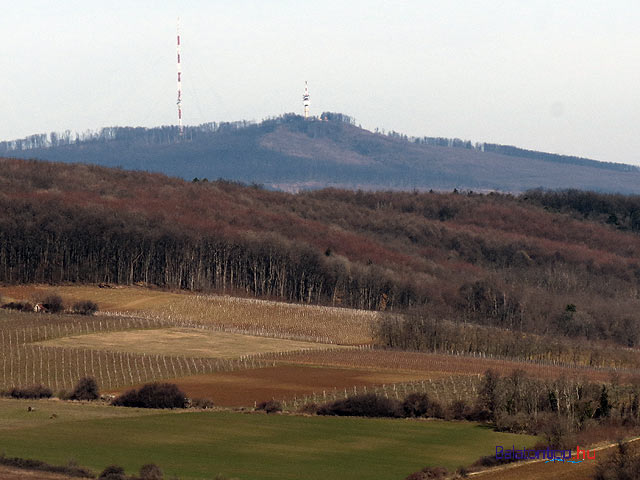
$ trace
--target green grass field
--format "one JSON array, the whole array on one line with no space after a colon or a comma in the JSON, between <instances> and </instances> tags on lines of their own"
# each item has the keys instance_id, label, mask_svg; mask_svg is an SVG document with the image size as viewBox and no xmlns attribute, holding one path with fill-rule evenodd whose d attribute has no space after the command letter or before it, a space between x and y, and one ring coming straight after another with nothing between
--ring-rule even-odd
<instances>
[{"instance_id":1,"label":"green grass field","mask_svg":"<svg viewBox=\"0 0 640 480\"><path fill-rule=\"evenodd\" d=\"M42 460L55 464L65 464L71 459L98 472L111 463L122 465L130 473L135 473L143 463L153 462L161 466L167 476L175 475L182 479L214 478L218 473L244 480L275 480L298 479L315 480L340 479L399 480L427 465L441 465L450 469L469 464L482 455L492 454L495 445L533 445L535 437L501 433L467 422L422 421L248 414L232 412L188 412L152 411L46 401L22 401L2 399L0 403L0 451L8 455ZM29 405L35 406L36 412L26 412ZM50 418L54 412L58 418Z\"/></svg>"}]
</instances>

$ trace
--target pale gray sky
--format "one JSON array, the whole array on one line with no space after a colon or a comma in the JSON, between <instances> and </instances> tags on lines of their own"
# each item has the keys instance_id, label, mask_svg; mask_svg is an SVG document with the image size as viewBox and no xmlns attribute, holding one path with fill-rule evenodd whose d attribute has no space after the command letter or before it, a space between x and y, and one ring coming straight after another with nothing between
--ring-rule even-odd
<instances>
[{"instance_id":1,"label":"pale gray sky","mask_svg":"<svg viewBox=\"0 0 640 480\"><path fill-rule=\"evenodd\" d=\"M301 98L305 80L309 81L312 114L333 110L353 116L364 127L399 131L411 135L441 136L500 143L609 161L640 164L640 1L453 0L363 1L318 0L148 1L1 0L0 25L4 40L0 46L4 69L0 85L0 141L48 131L96 129L105 126L152 126L176 123L175 32L177 15L182 21L183 111L187 125L212 121L257 120L287 112L303 113Z\"/></svg>"}]
</instances>

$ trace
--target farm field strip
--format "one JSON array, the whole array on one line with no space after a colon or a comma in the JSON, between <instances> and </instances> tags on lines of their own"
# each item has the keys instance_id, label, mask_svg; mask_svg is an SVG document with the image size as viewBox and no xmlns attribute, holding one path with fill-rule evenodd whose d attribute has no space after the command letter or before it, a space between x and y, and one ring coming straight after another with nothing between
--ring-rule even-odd
<instances>
[{"instance_id":1,"label":"farm field strip","mask_svg":"<svg viewBox=\"0 0 640 480\"><path fill-rule=\"evenodd\" d=\"M72 316L73 322L59 322L57 317L51 317L58 322L51 325L45 324L11 330L0 329L0 389L42 383L57 391L61 389L70 389L79 379L87 375L94 376L102 387L107 389L149 381L216 372L232 371L242 369L263 368L272 364L284 354L283 350L300 352L312 348L329 349L333 350L358 348L324 344L314 344L260 337L249 337L198 329L194 332L200 335L221 335L234 346L227 346L227 355L213 357L199 354L185 355L156 353L117 351L95 348L81 348L83 345L56 347L38 343L40 339L50 339L65 340L59 335L81 333L91 339L91 331L99 332L97 338L101 335L115 335L124 337L138 333L153 335L156 324L146 319L134 318L97 319L89 316L86 323ZM20 326L20 320L38 318L47 320L50 315L30 314L16 314ZM269 348L256 349L256 345L264 347L265 342L269 344ZM254 343L253 351L246 347ZM236 350L237 354L233 355L231 350ZM141 327L146 330L133 330Z\"/></svg>"},{"instance_id":2,"label":"farm field strip","mask_svg":"<svg viewBox=\"0 0 640 480\"><path fill-rule=\"evenodd\" d=\"M481 383L481 378L476 375L467 376L463 375L457 375L434 379L430 378L423 380L385 384L376 384L360 386L356 385L346 388L326 390L299 397L281 399L283 406L295 410L309 403L320 404L348 398L354 396L371 393L389 398L401 400L411 393L426 393L430 398L444 405L461 400L469 401L475 399Z\"/></svg>"},{"instance_id":3,"label":"farm field strip","mask_svg":"<svg viewBox=\"0 0 640 480\"><path fill-rule=\"evenodd\" d=\"M404 395L419 388L416 384L416 378L429 376L425 374L402 373L349 368L321 367L276 364L259 369L246 369L189 376L167 379L179 386L191 398L211 398L215 405L231 407L252 406L256 403L272 399L281 400L287 408L296 408L311 401L318 402L325 399L336 399L342 396L367 391L377 391L391 395ZM436 374L425 381L426 391L432 393L438 398L449 398L452 385L449 377L444 383L436 381L444 378ZM460 392L476 379L459 380L453 377L453 388ZM116 389L109 393L120 393L130 386Z\"/></svg>"},{"instance_id":4,"label":"farm field strip","mask_svg":"<svg viewBox=\"0 0 640 480\"><path fill-rule=\"evenodd\" d=\"M334 349L351 347L330 346L325 344L255 336L192 328L164 328L159 329L131 330L67 336L39 342L42 346L65 347L138 353L171 355L175 356L221 358L227 359L251 355L333 348Z\"/></svg>"},{"instance_id":5,"label":"farm field strip","mask_svg":"<svg viewBox=\"0 0 640 480\"><path fill-rule=\"evenodd\" d=\"M204 295L188 293L176 293L133 287L103 288L88 286L61 286L57 287L30 285L3 288L3 294L19 299L32 298L55 290L67 303L87 299L91 299L99 304L101 311L111 314L122 314L173 322L174 325L187 326L195 324L235 330L246 333L336 344L363 344L372 342L371 326L380 316L378 312L322 306L293 304L249 298L241 298L222 295Z\"/></svg>"},{"instance_id":6,"label":"farm field strip","mask_svg":"<svg viewBox=\"0 0 640 480\"><path fill-rule=\"evenodd\" d=\"M152 329L173 327L172 323L156 319L136 317L104 317L99 315L84 317L73 315L26 314L15 312L16 320L0 328L0 345L17 345L31 343L76 335L87 335L95 333L121 332L127 330Z\"/></svg>"},{"instance_id":7,"label":"farm field strip","mask_svg":"<svg viewBox=\"0 0 640 480\"><path fill-rule=\"evenodd\" d=\"M442 372L455 375L464 374L482 374L488 369L493 369L506 376L516 369L521 369L531 376L539 378L583 377L592 381L607 382L611 380L613 374L617 374L620 381L626 381L640 377L640 370L632 372L622 370L618 372L612 369L603 369L563 366L533 362L439 353L414 352L379 349L354 349L350 350L327 352L320 351L294 352L282 355L279 359L280 362L293 364L361 368L384 369L405 372Z\"/></svg>"},{"instance_id":8,"label":"farm field strip","mask_svg":"<svg viewBox=\"0 0 640 480\"><path fill-rule=\"evenodd\" d=\"M15 401L0 400L0 450L11 456L34 458L53 464L65 464L72 458L80 464L99 472L108 464L121 464L131 475L145 463L157 463L168 477L175 475L184 480L210 478L220 474L246 480L280 480L338 478L342 480L403 478L426 465L442 465L452 469L472 462L481 455L488 455L496 444L534 445L536 437L495 432L471 422L454 422L248 414L229 412L157 412L135 415L135 410L101 406L86 410L86 405L57 402L24 402L17 407ZM134 410L121 417L114 416L123 410ZM35 412L27 412L26 404L35 405Z\"/></svg>"},{"instance_id":9,"label":"farm field strip","mask_svg":"<svg viewBox=\"0 0 640 480\"><path fill-rule=\"evenodd\" d=\"M58 315L27 313L0 310L0 389L41 383L49 386L55 391L72 388L79 378L89 375L96 377L102 388L115 388L119 386L189 375L257 368L263 368L270 365L285 351L303 351L310 348L328 349L355 348L328 343L318 344L299 341L224 333L221 326L213 324L207 325L177 320L169 317L145 317L116 313L86 317L74 315ZM194 335L204 337L213 335L224 339L227 344L225 352L218 351L214 355L196 351L181 353L165 342L166 351L120 351L112 346L102 349L95 345L83 345L73 338L67 346L51 347L46 342L65 342L65 337L78 336L96 340L100 343L113 336L122 338L138 334L151 336L157 328L169 329L187 324Z\"/></svg>"},{"instance_id":10,"label":"farm field strip","mask_svg":"<svg viewBox=\"0 0 640 480\"><path fill-rule=\"evenodd\" d=\"M72 388L81 377L94 376L102 389L115 388L119 386L207 373L262 368L275 365L274 357L279 354L255 354L229 359L143 354L86 349L52 347L30 344L0 350L0 388L31 385L41 383L55 390Z\"/></svg>"}]
</instances>

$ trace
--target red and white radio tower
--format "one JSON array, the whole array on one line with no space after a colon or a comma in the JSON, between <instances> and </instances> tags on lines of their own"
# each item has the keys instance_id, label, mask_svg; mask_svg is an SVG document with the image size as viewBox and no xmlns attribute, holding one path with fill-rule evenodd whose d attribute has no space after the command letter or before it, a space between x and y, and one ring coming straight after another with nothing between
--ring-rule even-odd
<instances>
[{"instance_id":1,"label":"red and white radio tower","mask_svg":"<svg viewBox=\"0 0 640 480\"><path fill-rule=\"evenodd\" d=\"M179 133L181 138L183 135L182 110L181 81L181 69L180 46L180 22L178 17L177 34L177 109L178 117Z\"/></svg>"}]
</instances>

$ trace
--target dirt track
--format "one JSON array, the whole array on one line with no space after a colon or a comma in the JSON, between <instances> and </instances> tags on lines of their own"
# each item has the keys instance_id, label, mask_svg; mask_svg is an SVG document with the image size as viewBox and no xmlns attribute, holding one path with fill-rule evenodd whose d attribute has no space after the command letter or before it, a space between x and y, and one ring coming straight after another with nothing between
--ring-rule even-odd
<instances>
[{"instance_id":1,"label":"dirt track","mask_svg":"<svg viewBox=\"0 0 640 480\"><path fill-rule=\"evenodd\" d=\"M514 464L474 473L469 474L470 478L478 479L497 480L590 480L595 470L595 465L616 451L617 443L613 443L591 449L590 452L596 451L596 461L590 461L588 460L578 464L556 462L547 464L544 460L535 460L524 463ZM631 440L634 451L640 450L640 437Z\"/></svg>"},{"instance_id":2,"label":"dirt track","mask_svg":"<svg viewBox=\"0 0 640 480\"><path fill-rule=\"evenodd\" d=\"M20 480L24 479L29 480L68 480L74 478L62 475L45 472L26 470L6 467L4 466L0 466L0 480Z\"/></svg>"}]
</instances>

